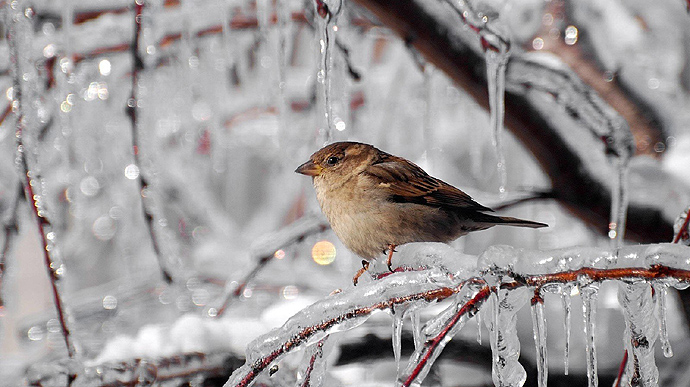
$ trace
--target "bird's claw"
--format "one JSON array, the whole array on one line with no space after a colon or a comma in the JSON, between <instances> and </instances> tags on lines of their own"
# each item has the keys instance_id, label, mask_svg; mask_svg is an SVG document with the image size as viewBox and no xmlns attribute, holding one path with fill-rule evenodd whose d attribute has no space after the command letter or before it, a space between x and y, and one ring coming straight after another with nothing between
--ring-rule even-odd
<instances>
[{"instance_id":1,"label":"bird's claw","mask_svg":"<svg viewBox=\"0 0 690 387\"><path fill-rule=\"evenodd\" d=\"M365 260L362 260L362 268L358 270L353 278L353 285L356 286L358 282L359 277L360 277L368 270L369 266L369 262Z\"/></svg>"}]
</instances>

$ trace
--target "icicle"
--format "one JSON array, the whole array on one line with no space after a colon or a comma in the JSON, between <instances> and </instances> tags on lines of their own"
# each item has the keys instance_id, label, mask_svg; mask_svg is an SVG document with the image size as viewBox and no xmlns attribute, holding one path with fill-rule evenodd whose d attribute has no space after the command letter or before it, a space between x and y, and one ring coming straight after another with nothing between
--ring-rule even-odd
<instances>
[{"instance_id":1,"label":"icicle","mask_svg":"<svg viewBox=\"0 0 690 387\"><path fill-rule=\"evenodd\" d=\"M536 355L538 375L538 387L547 387L548 371L547 344L546 339L547 333L544 314L544 307L543 300L535 294L535 299L532 300L531 312L532 316L534 340L536 349Z\"/></svg>"},{"instance_id":2,"label":"icicle","mask_svg":"<svg viewBox=\"0 0 690 387\"><path fill-rule=\"evenodd\" d=\"M477 338L476 336L477 343L481 345L482 343L482 325L481 314L479 313L478 312L475 316L475 317L477 324Z\"/></svg>"},{"instance_id":3,"label":"icicle","mask_svg":"<svg viewBox=\"0 0 690 387\"><path fill-rule=\"evenodd\" d=\"M598 386L597 359L595 343L596 314L597 308L597 298L598 288L596 284L592 283L582 287L581 292L583 307L583 313L584 329L586 345L586 361L588 381L588 387L594 387Z\"/></svg>"},{"instance_id":4,"label":"icicle","mask_svg":"<svg viewBox=\"0 0 690 387\"><path fill-rule=\"evenodd\" d=\"M628 199L627 178L628 174L627 157L619 157L616 159L617 167L617 178L612 189L612 198L611 211L608 236L611 240L611 244L612 248L618 248L622 246L624 235L627 216Z\"/></svg>"},{"instance_id":5,"label":"icicle","mask_svg":"<svg viewBox=\"0 0 690 387\"><path fill-rule=\"evenodd\" d=\"M422 329L420 312L412 308L409 313L411 321L412 327L414 345L416 350L420 349L424 343L424 339L421 331Z\"/></svg>"},{"instance_id":6,"label":"icicle","mask_svg":"<svg viewBox=\"0 0 690 387\"><path fill-rule=\"evenodd\" d=\"M667 286L662 284L654 284L654 292L656 300L658 317L660 329L660 341L662 345L662 349L665 357L669 358L673 356L673 351L668 337L667 322L667 309L666 304Z\"/></svg>"},{"instance_id":7,"label":"icicle","mask_svg":"<svg viewBox=\"0 0 690 387\"><path fill-rule=\"evenodd\" d=\"M400 372L401 342L404 314L403 308L398 308L398 310L393 313L392 318L392 339L393 351L396 364L396 368L398 375Z\"/></svg>"},{"instance_id":8,"label":"icicle","mask_svg":"<svg viewBox=\"0 0 690 387\"><path fill-rule=\"evenodd\" d=\"M334 60L333 50L336 44L335 39L337 29L337 17L342 9L342 0L336 0L332 2L333 7L328 5L324 0L315 0L315 4L319 29L319 37L320 67L317 76L317 80L323 97L324 107L324 115L327 122L325 142L330 142L333 136L334 120L332 101L332 85L333 81L332 76Z\"/></svg>"},{"instance_id":9,"label":"icicle","mask_svg":"<svg viewBox=\"0 0 690 387\"><path fill-rule=\"evenodd\" d=\"M658 386L659 373L654 360L654 346L658 333L658 327L655 315L653 310L654 306L652 294L652 290L647 282L628 283L619 283L619 289L618 296L620 304L623 308L626 324L624 339L625 347L628 351L629 359L626 369L628 375L636 386Z\"/></svg>"},{"instance_id":10,"label":"icicle","mask_svg":"<svg viewBox=\"0 0 690 387\"><path fill-rule=\"evenodd\" d=\"M570 344L571 322L571 291L572 287L569 285L564 285L562 293L562 303L564 311L564 331L565 335L564 356L564 374L567 375L569 374L569 350Z\"/></svg>"},{"instance_id":11,"label":"icicle","mask_svg":"<svg viewBox=\"0 0 690 387\"><path fill-rule=\"evenodd\" d=\"M492 132L492 144L494 147L498 161L497 166L500 181L499 192L502 196L506 192L507 178L507 172L505 162L505 156L502 144L502 137L505 107L504 108L505 86L505 70L508 59L508 55L507 51L502 53L487 50L485 57L486 61L490 112L490 124Z\"/></svg>"},{"instance_id":12,"label":"icicle","mask_svg":"<svg viewBox=\"0 0 690 387\"><path fill-rule=\"evenodd\" d=\"M492 295L491 319L488 326L490 333L492 352L493 356L492 377L495 386L522 386L526 379L526 372L518 360L520 351L520 345L517 334L516 321L516 313L528 299L526 287L512 290L500 289L496 295Z\"/></svg>"}]
</instances>

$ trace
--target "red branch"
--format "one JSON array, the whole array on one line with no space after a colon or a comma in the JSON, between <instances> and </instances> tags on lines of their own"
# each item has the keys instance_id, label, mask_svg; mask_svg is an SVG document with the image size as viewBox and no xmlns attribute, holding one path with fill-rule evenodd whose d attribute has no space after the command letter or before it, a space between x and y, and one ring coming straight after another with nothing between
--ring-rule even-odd
<instances>
[{"instance_id":1,"label":"red branch","mask_svg":"<svg viewBox=\"0 0 690 387\"><path fill-rule=\"evenodd\" d=\"M326 340L330 336L326 336L315 345L317 346L310 358L310 360L307 369L306 368L304 379L300 387L310 387L311 380L310 380L315 364L317 358L321 358L323 355L323 346Z\"/></svg>"},{"instance_id":2,"label":"red branch","mask_svg":"<svg viewBox=\"0 0 690 387\"><path fill-rule=\"evenodd\" d=\"M618 375L616 381L615 387L620 387L621 383L621 380L626 366L628 358L628 351L624 350L623 358L619 367Z\"/></svg>"},{"instance_id":3,"label":"red branch","mask_svg":"<svg viewBox=\"0 0 690 387\"><path fill-rule=\"evenodd\" d=\"M679 231L675 236L673 240L673 243L679 243L681 239L686 239L690 238L689 232L690 212L690 208L685 214L685 219Z\"/></svg>"}]
</instances>

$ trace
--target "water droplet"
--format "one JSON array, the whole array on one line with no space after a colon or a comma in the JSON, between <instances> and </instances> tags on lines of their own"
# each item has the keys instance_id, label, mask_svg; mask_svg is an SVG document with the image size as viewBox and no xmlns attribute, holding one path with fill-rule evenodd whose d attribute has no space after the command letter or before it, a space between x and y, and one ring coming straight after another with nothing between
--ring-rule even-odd
<instances>
[{"instance_id":1,"label":"water droplet","mask_svg":"<svg viewBox=\"0 0 690 387\"><path fill-rule=\"evenodd\" d=\"M81 180L80 185L80 189L83 194L87 196L93 196L98 193L100 189L100 185L98 181L94 176L88 176Z\"/></svg>"},{"instance_id":2,"label":"water droplet","mask_svg":"<svg viewBox=\"0 0 690 387\"><path fill-rule=\"evenodd\" d=\"M44 336L44 332L42 328L38 326L32 326L27 332L27 337L32 341L37 341L42 340Z\"/></svg>"},{"instance_id":3,"label":"water droplet","mask_svg":"<svg viewBox=\"0 0 690 387\"><path fill-rule=\"evenodd\" d=\"M116 224L114 220L108 216L101 216L95 220L92 227L92 231L95 237L100 240L105 241L109 240L113 238L117 230Z\"/></svg>"}]
</instances>

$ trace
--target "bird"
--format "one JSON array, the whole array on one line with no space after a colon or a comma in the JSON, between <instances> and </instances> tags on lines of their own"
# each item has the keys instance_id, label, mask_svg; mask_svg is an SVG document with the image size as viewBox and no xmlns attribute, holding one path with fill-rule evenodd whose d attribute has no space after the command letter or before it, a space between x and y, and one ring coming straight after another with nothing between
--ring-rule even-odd
<instances>
[{"instance_id":1,"label":"bird","mask_svg":"<svg viewBox=\"0 0 690 387\"><path fill-rule=\"evenodd\" d=\"M362 258L363 268L359 270L353 279L355 286L358 279L367 269L370 260L388 252L387 265L392 272L391 261L396 247L410 242L450 242L470 232L487 229L496 225L503 225L536 228L547 227L547 224L510 217L492 215L493 210L478 203L463 191L429 174L409 160L385 152L369 144L348 141L331 143L312 154L308 160L297 168L294 172L312 177L317 200L333 231L347 248Z\"/></svg>"}]
</instances>

